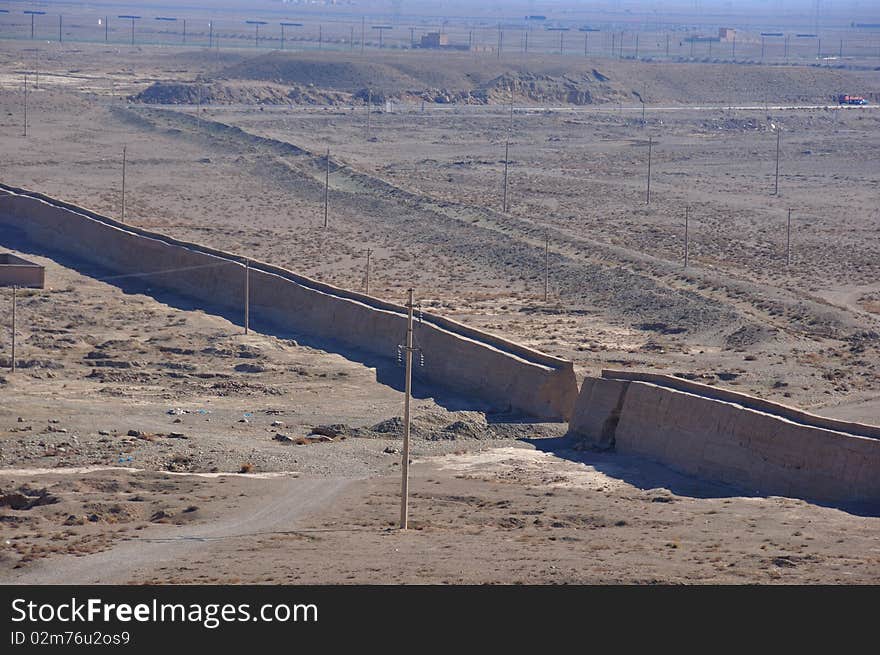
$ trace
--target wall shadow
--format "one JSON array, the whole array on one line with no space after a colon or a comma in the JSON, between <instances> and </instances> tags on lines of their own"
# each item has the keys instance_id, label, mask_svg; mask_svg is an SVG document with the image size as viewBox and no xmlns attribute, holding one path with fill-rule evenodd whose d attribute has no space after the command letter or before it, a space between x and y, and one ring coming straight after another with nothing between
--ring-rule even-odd
<instances>
[{"instance_id":1,"label":"wall shadow","mask_svg":"<svg viewBox=\"0 0 880 655\"><path fill-rule=\"evenodd\" d=\"M122 274L55 249L42 247L29 240L21 231L4 226L0 231L0 245L23 253L50 258L60 265L119 289L124 293L145 295L176 309L187 311L203 311L223 318L243 329L244 321L242 312L237 312L150 284L147 280L131 275ZM296 341L299 345L339 355L350 361L372 368L376 371L376 381L400 392L404 391L405 368L397 363L397 352L391 352L385 357L356 348L333 339L327 339L288 329L260 316L259 311L253 307L249 323L252 330L274 337ZM449 411L479 411L494 416L526 421L523 416L510 413L510 407L497 405L478 399L467 398L435 383L429 383L420 374L421 367L414 361L412 393L415 399L430 399ZM401 344L405 339L405 334L401 332Z\"/></svg>"},{"instance_id":2,"label":"wall shadow","mask_svg":"<svg viewBox=\"0 0 880 655\"><path fill-rule=\"evenodd\" d=\"M767 498L773 496L735 485L707 480L688 474L679 472L665 465L646 458L609 451L579 450L575 449L580 440L577 436L569 434L561 437L522 440L539 450L570 461L590 466L610 477L626 482L643 491L648 491L665 489L678 496L707 499L740 497L753 498ZM880 517L880 505L873 503L832 503L806 498L796 498L816 505L840 510L853 515L867 517Z\"/></svg>"}]
</instances>

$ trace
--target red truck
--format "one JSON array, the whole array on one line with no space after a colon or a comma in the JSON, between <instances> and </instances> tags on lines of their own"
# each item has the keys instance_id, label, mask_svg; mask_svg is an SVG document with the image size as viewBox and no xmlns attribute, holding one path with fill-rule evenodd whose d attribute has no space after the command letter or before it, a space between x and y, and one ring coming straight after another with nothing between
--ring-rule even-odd
<instances>
[{"instance_id":1,"label":"red truck","mask_svg":"<svg viewBox=\"0 0 880 655\"><path fill-rule=\"evenodd\" d=\"M846 95L838 95L837 99L840 105L867 105L868 101L864 97L860 96Z\"/></svg>"}]
</instances>

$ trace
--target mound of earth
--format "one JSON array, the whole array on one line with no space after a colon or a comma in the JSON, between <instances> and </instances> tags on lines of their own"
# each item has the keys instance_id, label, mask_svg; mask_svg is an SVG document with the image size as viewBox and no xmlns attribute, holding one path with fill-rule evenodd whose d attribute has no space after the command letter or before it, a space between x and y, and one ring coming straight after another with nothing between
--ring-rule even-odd
<instances>
[{"instance_id":1,"label":"mound of earth","mask_svg":"<svg viewBox=\"0 0 880 655\"><path fill-rule=\"evenodd\" d=\"M270 83L256 84L250 82L224 81L207 83L163 82L156 82L129 99L133 101L148 104L175 105L179 104L192 105L199 103L214 105L247 104L276 105L292 104L313 105L333 105L350 101L350 95L334 91L325 91L309 86L284 86Z\"/></svg>"},{"instance_id":2,"label":"mound of earth","mask_svg":"<svg viewBox=\"0 0 880 655\"><path fill-rule=\"evenodd\" d=\"M387 99L417 99L441 103L493 104L509 102L511 88L516 101L557 105L582 105L612 102L634 103L641 97L647 104L667 103L686 104L727 102L734 98L739 102L829 102L835 94L856 92L868 96L878 91L876 77L864 72L813 66L769 66L716 63L660 63L647 61L617 61L568 58L563 63L559 58L541 57L508 61L451 54L420 53L372 55L369 61L341 53L327 53L320 59L309 53L272 52L232 64L218 74L230 80L251 80L280 85L297 85L323 93L338 92L366 97L368 88L372 91L374 102L380 103ZM437 57L443 57L442 65L438 65Z\"/></svg>"}]
</instances>

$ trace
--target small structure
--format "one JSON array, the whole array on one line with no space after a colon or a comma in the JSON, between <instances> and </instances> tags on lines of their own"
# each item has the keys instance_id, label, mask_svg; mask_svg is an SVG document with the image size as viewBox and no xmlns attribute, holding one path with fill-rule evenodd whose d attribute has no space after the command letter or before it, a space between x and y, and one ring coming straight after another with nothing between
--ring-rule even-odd
<instances>
[{"instance_id":1,"label":"small structure","mask_svg":"<svg viewBox=\"0 0 880 655\"><path fill-rule=\"evenodd\" d=\"M736 29L732 28L723 28L719 28L719 40L722 42L733 42L736 38Z\"/></svg>"},{"instance_id":2,"label":"small structure","mask_svg":"<svg viewBox=\"0 0 880 655\"><path fill-rule=\"evenodd\" d=\"M30 288L45 288L45 267L8 253L0 253L0 286Z\"/></svg>"},{"instance_id":3,"label":"small structure","mask_svg":"<svg viewBox=\"0 0 880 655\"><path fill-rule=\"evenodd\" d=\"M421 37L421 48L444 48L449 46L449 35L441 32L429 32Z\"/></svg>"}]
</instances>

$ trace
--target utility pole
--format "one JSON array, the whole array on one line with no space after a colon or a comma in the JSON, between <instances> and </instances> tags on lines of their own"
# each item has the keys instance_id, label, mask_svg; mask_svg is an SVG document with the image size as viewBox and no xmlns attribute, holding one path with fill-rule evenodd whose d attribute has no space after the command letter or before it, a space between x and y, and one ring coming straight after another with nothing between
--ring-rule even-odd
<instances>
[{"instance_id":1,"label":"utility pole","mask_svg":"<svg viewBox=\"0 0 880 655\"><path fill-rule=\"evenodd\" d=\"M687 268L689 264L689 206L686 206L685 217L685 228L684 251L684 268Z\"/></svg>"},{"instance_id":2,"label":"utility pole","mask_svg":"<svg viewBox=\"0 0 880 655\"><path fill-rule=\"evenodd\" d=\"M509 156L509 146L510 134L509 131L506 137L505 148L504 170L503 177L503 189L502 210L505 214L508 210L508 178Z\"/></svg>"},{"instance_id":3,"label":"utility pole","mask_svg":"<svg viewBox=\"0 0 880 655\"><path fill-rule=\"evenodd\" d=\"M779 187L778 183L779 181L779 167L780 155L781 133L781 128L777 127L776 159L775 176L775 186L774 195L778 195Z\"/></svg>"},{"instance_id":4,"label":"utility pole","mask_svg":"<svg viewBox=\"0 0 880 655\"><path fill-rule=\"evenodd\" d=\"M326 158L325 186L324 191L324 217L323 226L326 230L328 226L329 190L330 160L330 150L328 147Z\"/></svg>"},{"instance_id":5,"label":"utility pole","mask_svg":"<svg viewBox=\"0 0 880 655\"><path fill-rule=\"evenodd\" d=\"M197 124L200 128L201 120L201 96L202 98L201 83L197 87Z\"/></svg>"},{"instance_id":6,"label":"utility pole","mask_svg":"<svg viewBox=\"0 0 880 655\"><path fill-rule=\"evenodd\" d=\"M105 43L109 43L109 17L105 17Z\"/></svg>"},{"instance_id":7,"label":"utility pole","mask_svg":"<svg viewBox=\"0 0 880 655\"><path fill-rule=\"evenodd\" d=\"M244 300L244 334L249 335L250 293L250 282L249 284L250 270L249 259L245 258L245 263Z\"/></svg>"},{"instance_id":8,"label":"utility pole","mask_svg":"<svg viewBox=\"0 0 880 655\"><path fill-rule=\"evenodd\" d=\"M646 206L650 204L651 171L652 165L652 157L653 141L653 137L649 137L648 167L647 176Z\"/></svg>"},{"instance_id":9,"label":"utility pole","mask_svg":"<svg viewBox=\"0 0 880 655\"><path fill-rule=\"evenodd\" d=\"M125 196L126 188L126 170L127 150L127 146L123 146L122 171L121 203L122 205L122 215L121 222L125 224L125 218L126 200Z\"/></svg>"},{"instance_id":10,"label":"utility pole","mask_svg":"<svg viewBox=\"0 0 880 655\"><path fill-rule=\"evenodd\" d=\"M361 55L365 54L364 53L365 43L365 17L362 17L361 43Z\"/></svg>"},{"instance_id":11,"label":"utility pole","mask_svg":"<svg viewBox=\"0 0 880 655\"><path fill-rule=\"evenodd\" d=\"M27 112L28 110L28 93L27 78L27 74L24 74L24 131L23 136L27 138L28 116Z\"/></svg>"},{"instance_id":12,"label":"utility pole","mask_svg":"<svg viewBox=\"0 0 880 655\"><path fill-rule=\"evenodd\" d=\"M16 367L16 316L17 294L17 288L14 284L12 287L12 313L11 356L11 369L12 373L15 373Z\"/></svg>"},{"instance_id":13,"label":"utility pole","mask_svg":"<svg viewBox=\"0 0 880 655\"><path fill-rule=\"evenodd\" d=\"M366 252L366 264L365 287L365 295L369 295L370 289L370 267L372 250L368 249Z\"/></svg>"},{"instance_id":14,"label":"utility pole","mask_svg":"<svg viewBox=\"0 0 880 655\"><path fill-rule=\"evenodd\" d=\"M371 114L372 94L371 89L368 89L367 115L367 122L366 127L367 137L367 141L369 141L371 137Z\"/></svg>"},{"instance_id":15,"label":"utility pole","mask_svg":"<svg viewBox=\"0 0 880 655\"><path fill-rule=\"evenodd\" d=\"M59 14L58 19L58 26L59 30L58 32L59 40L58 38L59 43L62 43L62 29L63 19L62 15Z\"/></svg>"},{"instance_id":16,"label":"utility pole","mask_svg":"<svg viewBox=\"0 0 880 655\"><path fill-rule=\"evenodd\" d=\"M409 288L407 307L407 330L405 352L405 394L404 417L404 429L402 455L401 511L400 528L405 531L408 527L408 507L409 473L410 429L410 408L413 348L413 324L414 290Z\"/></svg>"},{"instance_id":17,"label":"utility pole","mask_svg":"<svg viewBox=\"0 0 880 655\"><path fill-rule=\"evenodd\" d=\"M213 48L213 21L209 21L209 49Z\"/></svg>"},{"instance_id":18,"label":"utility pole","mask_svg":"<svg viewBox=\"0 0 880 655\"><path fill-rule=\"evenodd\" d=\"M792 210L790 207L788 210L787 228L786 241L786 266L791 266L791 228Z\"/></svg>"},{"instance_id":19,"label":"utility pole","mask_svg":"<svg viewBox=\"0 0 880 655\"><path fill-rule=\"evenodd\" d=\"M549 231L545 235L545 264L544 287L544 297L543 299L545 303L548 302L549 292Z\"/></svg>"}]
</instances>

